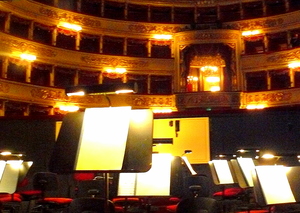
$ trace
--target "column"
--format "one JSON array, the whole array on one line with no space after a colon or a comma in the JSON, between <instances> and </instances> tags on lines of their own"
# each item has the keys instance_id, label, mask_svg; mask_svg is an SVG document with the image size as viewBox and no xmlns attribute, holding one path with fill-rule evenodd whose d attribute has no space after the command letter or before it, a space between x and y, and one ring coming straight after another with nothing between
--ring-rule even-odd
<instances>
[{"instance_id":1,"label":"column","mask_svg":"<svg viewBox=\"0 0 300 213\"><path fill-rule=\"evenodd\" d=\"M99 40L99 53L103 53L103 35L100 35Z\"/></svg>"},{"instance_id":2,"label":"column","mask_svg":"<svg viewBox=\"0 0 300 213\"><path fill-rule=\"evenodd\" d=\"M285 0L285 7L286 11L285 9L286 12L290 11L290 5L288 0Z\"/></svg>"},{"instance_id":3,"label":"column","mask_svg":"<svg viewBox=\"0 0 300 213\"><path fill-rule=\"evenodd\" d=\"M77 0L76 4L76 8L77 12L81 12L81 0Z\"/></svg>"},{"instance_id":4,"label":"column","mask_svg":"<svg viewBox=\"0 0 300 213\"><path fill-rule=\"evenodd\" d=\"M264 52L268 52L268 48L269 49L268 47L268 42L269 44L268 39L265 33L263 39L264 45Z\"/></svg>"},{"instance_id":5,"label":"column","mask_svg":"<svg viewBox=\"0 0 300 213\"><path fill-rule=\"evenodd\" d=\"M100 10L101 17L104 17L105 13L104 15L104 4L105 6L104 1L105 0L101 0L101 12Z\"/></svg>"},{"instance_id":6,"label":"column","mask_svg":"<svg viewBox=\"0 0 300 213\"><path fill-rule=\"evenodd\" d=\"M174 23L175 11L174 6L172 6L171 11L171 23Z\"/></svg>"},{"instance_id":7,"label":"column","mask_svg":"<svg viewBox=\"0 0 300 213\"><path fill-rule=\"evenodd\" d=\"M26 104L24 112L24 116L29 116L30 112L30 109L29 104Z\"/></svg>"},{"instance_id":8,"label":"column","mask_svg":"<svg viewBox=\"0 0 300 213\"><path fill-rule=\"evenodd\" d=\"M271 88L271 81L270 72L269 71L265 71L267 72L267 90L270 90Z\"/></svg>"},{"instance_id":9,"label":"column","mask_svg":"<svg viewBox=\"0 0 300 213\"><path fill-rule=\"evenodd\" d=\"M33 40L33 36L34 26L34 22L32 21L31 20L29 28L28 37L30 40Z\"/></svg>"},{"instance_id":10,"label":"column","mask_svg":"<svg viewBox=\"0 0 300 213\"><path fill-rule=\"evenodd\" d=\"M124 38L123 51L123 55L126 56L127 54L127 48L128 38L126 37Z\"/></svg>"},{"instance_id":11,"label":"column","mask_svg":"<svg viewBox=\"0 0 300 213\"><path fill-rule=\"evenodd\" d=\"M292 48L291 42L292 34L291 36L291 31L287 31L287 40L288 48Z\"/></svg>"},{"instance_id":12,"label":"column","mask_svg":"<svg viewBox=\"0 0 300 213\"><path fill-rule=\"evenodd\" d=\"M266 16L267 12L266 4L265 0L262 0L263 14L264 18Z\"/></svg>"},{"instance_id":13,"label":"column","mask_svg":"<svg viewBox=\"0 0 300 213\"><path fill-rule=\"evenodd\" d=\"M30 83L31 81L31 70L32 66L31 62L28 62L26 67L25 82Z\"/></svg>"},{"instance_id":14,"label":"column","mask_svg":"<svg viewBox=\"0 0 300 213\"><path fill-rule=\"evenodd\" d=\"M77 70L79 69L75 70L74 82L74 86L77 86L79 83L79 70Z\"/></svg>"},{"instance_id":15,"label":"column","mask_svg":"<svg viewBox=\"0 0 300 213\"><path fill-rule=\"evenodd\" d=\"M148 19L147 17L149 23L151 20L151 10L150 5L148 5L148 9L147 13Z\"/></svg>"},{"instance_id":16,"label":"column","mask_svg":"<svg viewBox=\"0 0 300 213\"><path fill-rule=\"evenodd\" d=\"M57 30L57 28L54 28L54 29L52 33L52 45L55 46L56 46Z\"/></svg>"},{"instance_id":17,"label":"column","mask_svg":"<svg viewBox=\"0 0 300 213\"><path fill-rule=\"evenodd\" d=\"M244 19L244 12L242 2L240 2L240 18L243 19Z\"/></svg>"},{"instance_id":18,"label":"column","mask_svg":"<svg viewBox=\"0 0 300 213\"><path fill-rule=\"evenodd\" d=\"M0 101L0 117L5 116L5 105L6 101Z\"/></svg>"},{"instance_id":19,"label":"column","mask_svg":"<svg viewBox=\"0 0 300 213\"><path fill-rule=\"evenodd\" d=\"M8 13L6 17L5 23L4 30L5 33L9 33L10 25L11 17L11 13Z\"/></svg>"},{"instance_id":20,"label":"column","mask_svg":"<svg viewBox=\"0 0 300 213\"><path fill-rule=\"evenodd\" d=\"M53 66L51 67L50 78L50 86L54 86L54 80L55 70L55 66Z\"/></svg>"},{"instance_id":21,"label":"column","mask_svg":"<svg viewBox=\"0 0 300 213\"><path fill-rule=\"evenodd\" d=\"M171 50L171 58L174 58L175 56L175 51L174 44L174 40L171 40L170 47L169 47Z\"/></svg>"},{"instance_id":22,"label":"column","mask_svg":"<svg viewBox=\"0 0 300 213\"><path fill-rule=\"evenodd\" d=\"M126 21L128 18L128 4L126 1L124 11L124 17Z\"/></svg>"},{"instance_id":23,"label":"column","mask_svg":"<svg viewBox=\"0 0 300 213\"><path fill-rule=\"evenodd\" d=\"M289 69L290 83L290 87L293 88L295 87L295 73L293 69L291 68Z\"/></svg>"},{"instance_id":24,"label":"column","mask_svg":"<svg viewBox=\"0 0 300 213\"><path fill-rule=\"evenodd\" d=\"M149 57L151 57L151 46L152 48L151 40L148 40L147 42L148 56Z\"/></svg>"},{"instance_id":25,"label":"column","mask_svg":"<svg viewBox=\"0 0 300 213\"><path fill-rule=\"evenodd\" d=\"M77 31L76 36L75 40L76 38L75 45L75 50L80 50L80 44L81 36L80 32L78 32Z\"/></svg>"},{"instance_id":26,"label":"column","mask_svg":"<svg viewBox=\"0 0 300 213\"><path fill-rule=\"evenodd\" d=\"M7 70L9 62L8 63L8 59L6 56L3 60L2 66L2 70L1 77L3 78L7 78Z\"/></svg>"}]
</instances>

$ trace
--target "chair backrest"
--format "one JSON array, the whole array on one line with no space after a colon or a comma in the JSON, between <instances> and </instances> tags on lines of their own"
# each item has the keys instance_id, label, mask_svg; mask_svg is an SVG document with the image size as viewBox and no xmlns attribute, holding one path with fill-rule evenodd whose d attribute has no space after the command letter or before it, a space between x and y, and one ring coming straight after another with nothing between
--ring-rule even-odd
<instances>
[{"instance_id":1,"label":"chair backrest","mask_svg":"<svg viewBox=\"0 0 300 213\"><path fill-rule=\"evenodd\" d=\"M108 201L108 205L107 204L108 211L105 211L105 202L107 202L104 198L88 198L84 197L86 198L79 198L73 199L73 200L70 205L70 212L75 213L81 213L85 212L94 213L107 213L105 212L113 213L115 212L113 203L110 201Z\"/></svg>"},{"instance_id":2,"label":"chair backrest","mask_svg":"<svg viewBox=\"0 0 300 213\"><path fill-rule=\"evenodd\" d=\"M33 188L36 190L40 190L43 192L50 191L54 191L58 190L58 178L56 173L48 172L38 172L33 175Z\"/></svg>"}]
</instances>

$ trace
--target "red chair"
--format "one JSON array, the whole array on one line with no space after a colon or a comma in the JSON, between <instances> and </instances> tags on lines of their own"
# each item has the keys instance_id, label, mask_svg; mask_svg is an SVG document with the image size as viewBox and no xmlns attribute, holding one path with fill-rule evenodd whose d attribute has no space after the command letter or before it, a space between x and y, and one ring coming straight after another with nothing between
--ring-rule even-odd
<instances>
[{"instance_id":1,"label":"red chair","mask_svg":"<svg viewBox=\"0 0 300 213\"><path fill-rule=\"evenodd\" d=\"M59 186L57 174L49 172L39 172L34 174L33 179L33 187L35 190L39 190L43 193L41 193L41 198L35 201L36 205L33 210L39 210L42 212L48 212L51 210L62 210L68 208L72 200L71 198L59 197L50 197L46 196L46 192L51 191L57 191Z\"/></svg>"}]
</instances>

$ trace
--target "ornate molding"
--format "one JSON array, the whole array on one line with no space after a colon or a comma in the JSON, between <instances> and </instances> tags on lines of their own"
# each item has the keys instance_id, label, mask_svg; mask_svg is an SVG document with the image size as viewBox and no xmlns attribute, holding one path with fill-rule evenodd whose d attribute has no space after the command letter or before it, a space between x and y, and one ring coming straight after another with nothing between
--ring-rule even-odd
<instances>
[{"instance_id":1,"label":"ornate molding","mask_svg":"<svg viewBox=\"0 0 300 213\"><path fill-rule=\"evenodd\" d=\"M62 21L84 25L90 27L99 27L101 26L101 22L98 20L83 16L84 15L78 15L65 12L59 12L48 8L42 7L39 9L39 13L44 16L48 18L49 18Z\"/></svg>"},{"instance_id":2,"label":"ornate molding","mask_svg":"<svg viewBox=\"0 0 300 213\"><path fill-rule=\"evenodd\" d=\"M10 88L9 84L2 82L0 82L0 92L5 93L9 93L10 89Z\"/></svg>"},{"instance_id":3,"label":"ornate molding","mask_svg":"<svg viewBox=\"0 0 300 213\"><path fill-rule=\"evenodd\" d=\"M282 18L264 18L264 19L245 21L230 23L225 24L225 27L230 28L228 29L244 30L263 29L262 28L278 27L284 23L284 19Z\"/></svg>"},{"instance_id":4,"label":"ornate molding","mask_svg":"<svg viewBox=\"0 0 300 213\"><path fill-rule=\"evenodd\" d=\"M291 101L291 100L293 96L292 92L289 92L281 91L279 92L263 92L251 94L245 94L247 104L256 103L268 103L268 104L282 102L286 102Z\"/></svg>"},{"instance_id":5,"label":"ornate molding","mask_svg":"<svg viewBox=\"0 0 300 213\"><path fill-rule=\"evenodd\" d=\"M135 32L138 33L154 33L158 34L169 33L175 33L180 32L184 30L185 29L177 26L163 25L151 24L146 25L142 24L133 24L128 26L129 31Z\"/></svg>"},{"instance_id":6,"label":"ornate molding","mask_svg":"<svg viewBox=\"0 0 300 213\"><path fill-rule=\"evenodd\" d=\"M130 98L130 102L131 102L133 107L174 107L175 105L173 96L142 96L138 95L140 96L131 96Z\"/></svg>"},{"instance_id":7,"label":"ornate molding","mask_svg":"<svg viewBox=\"0 0 300 213\"><path fill-rule=\"evenodd\" d=\"M33 98L37 98L45 100L57 100L62 101L66 100L66 97L63 91L64 90L54 90L42 88L34 88L30 90L31 96Z\"/></svg>"},{"instance_id":8,"label":"ornate molding","mask_svg":"<svg viewBox=\"0 0 300 213\"><path fill-rule=\"evenodd\" d=\"M201 93L189 94L191 93L179 94L177 96L177 106L180 108L195 108L200 107L198 108L207 107L225 107L238 108L240 105L240 93L231 92L225 93L227 92L219 92L215 93L207 92L199 92Z\"/></svg>"},{"instance_id":9,"label":"ornate molding","mask_svg":"<svg viewBox=\"0 0 300 213\"><path fill-rule=\"evenodd\" d=\"M9 48L14 51L24 52L28 52L34 54L40 55L48 57L54 57L58 54L57 53L50 49L45 48L43 47L37 46L29 42L22 41L17 39L10 38L6 35L7 36L0 35L0 44L7 46Z\"/></svg>"},{"instance_id":10,"label":"ornate molding","mask_svg":"<svg viewBox=\"0 0 300 213\"><path fill-rule=\"evenodd\" d=\"M125 59L113 57L99 57L86 55L81 57L81 61L82 61L89 65L99 66L118 67L116 66L127 68L144 68L149 66L149 64L147 61L143 60Z\"/></svg>"},{"instance_id":11,"label":"ornate molding","mask_svg":"<svg viewBox=\"0 0 300 213\"><path fill-rule=\"evenodd\" d=\"M178 38L178 42L182 42L198 40L206 40L231 39L237 40L240 37L239 34L235 33L229 32L226 30L222 30L222 32L218 31L204 32L200 32L198 31L192 34L189 31L186 35L182 34L181 35L176 38Z\"/></svg>"},{"instance_id":12,"label":"ornate molding","mask_svg":"<svg viewBox=\"0 0 300 213\"><path fill-rule=\"evenodd\" d=\"M298 48L297 50L289 51L281 53L274 53L274 55L267 57L266 61L269 63L272 63L290 62L294 60L300 60L300 51Z\"/></svg>"}]
</instances>

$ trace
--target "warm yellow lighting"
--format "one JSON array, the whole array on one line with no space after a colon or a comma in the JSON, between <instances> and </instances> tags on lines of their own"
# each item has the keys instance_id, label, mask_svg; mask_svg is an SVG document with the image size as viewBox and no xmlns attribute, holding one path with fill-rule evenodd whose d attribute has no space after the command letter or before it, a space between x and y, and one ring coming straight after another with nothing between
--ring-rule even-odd
<instances>
[{"instance_id":1,"label":"warm yellow lighting","mask_svg":"<svg viewBox=\"0 0 300 213\"><path fill-rule=\"evenodd\" d=\"M211 86L210 89L211 93L212 92L220 91L220 86Z\"/></svg>"},{"instance_id":2,"label":"warm yellow lighting","mask_svg":"<svg viewBox=\"0 0 300 213\"><path fill-rule=\"evenodd\" d=\"M0 153L2 156L7 156L13 154L9 151L4 151Z\"/></svg>"},{"instance_id":3,"label":"warm yellow lighting","mask_svg":"<svg viewBox=\"0 0 300 213\"><path fill-rule=\"evenodd\" d=\"M82 27L78 25L64 22L63 22L58 25L58 26L66 28L72 30L77 31L81 31L82 29Z\"/></svg>"},{"instance_id":4,"label":"warm yellow lighting","mask_svg":"<svg viewBox=\"0 0 300 213\"><path fill-rule=\"evenodd\" d=\"M200 70L204 72L207 71L211 71L215 72L218 71L218 67L214 66L203 66L205 67L201 67Z\"/></svg>"},{"instance_id":5,"label":"warm yellow lighting","mask_svg":"<svg viewBox=\"0 0 300 213\"><path fill-rule=\"evenodd\" d=\"M251 104L253 105L248 105L247 104L246 109L251 109L249 110L254 109L264 109L265 107L265 105L263 104Z\"/></svg>"},{"instance_id":6,"label":"warm yellow lighting","mask_svg":"<svg viewBox=\"0 0 300 213\"><path fill-rule=\"evenodd\" d=\"M300 67L300 62L293 62L289 64L288 63L288 67L292 69Z\"/></svg>"},{"instance_id":7,"label":"warm yellow lighting","mask_svg":"<svg viewBox=\"0 0 300 213\"><path fill-rule=\"evenodd\" d=\"M220 82L220 77L216 77L210 76L212 77L207 77L204 79L208 82L213 83Z\"/></svg>"},{"instance_id":8,"label":"warm yellow lighting","mask_svg":"<svg viewBox=\"0 0 300 213\"><path fill-rule=\"evenodd\" d=\"M172 35L158 34L157 34L153 36L154 39L163 40L168 40L172 39Z\"/></svg>"},{"instance_id":9,"label":"warm yellow lighting","mask_svg":"<svg viewBox=\"0 0 300 213\"><path fill-rule=\"evenodd\" d=\"M168 108L164 109L163 108L159 109L152 109L153 113L171 113L172 111L172 109Z\"/></svg>"},{"instance_id":10,"label":"warm yellow lighting","mask_svg":"<svg viewBox=\"0 0 300 213\"><path fill-rule=\"evenodd\" d=\"M240 166L241 169L246 179L249 186L252 187L254 186L252 176L252 172L255 167L255 166L254 162L252 158L243 158L239 157L241 158L237 158L237 161Z\"/></svg>"},{"instance_id":11,"label":"warm yellow lighting","mask_svg":"<svg viewBox=\"0 0 300 213\"><path fill-rule=\"evenodd\" d=\"M126 73L127 70L124 68L107 68L106 67L105 72L110 73L115 73L122 74Z\"/></svg>"},{"instance_id":12,"label":"warm yellow lighting","mask_svg":"<svg viewBox=\"0 0 300 213\"><path fill-rule=\"evenodd\" d=\"M118 94L131 93L135 92L134 91L134 90L125 89L123 90L118 90L114 93Z\"/></svg>"},{"instance_id":13,"label":"warm yellow lighting","mask_svg":"<svg viewBox=\"0 0 300 213\"><path fill-rule=\"evenodd\" d=\"M11 166L11 168L15 170L19 170L21 165L23 162L23 160L9 160L8 159L7 164Z\"/></svg>"},{"instance_id":14,"label":"warm yellow lighting","mask_svg":"<svg viewBox=\"0 0 300 213\"><path fill-rule=\"evenodd\" d=\"M21 59L32 61L36 60L36 56L35 55L27 54L23 53L25 54L22 54L20 55Z\"/></svg>"},{"instance_id":15,"label":"warm yellow lighting","mask_svg":"<svg viewBox=\"0 0 300 213\"><path fill-rule=\"evenodd\" d=\"M70 112L75 112L79 110L79 107L77 106L60 106L59 109L63 111Z\"/></svg>"},{"instance_id":16,"label":"warm yellow lighting","mask_svg":"<svg viewBox=\"0 0 300 213\"><path fill-rule=\"evenodd\" d=\"M246 31L242 32L242 36L248 36L257 35L261 33L261 31L259 30L254 30L252 31Z\"/></svg>"},{"instance_id":17,"label":"warm yellow lighting","mask_svg":"<svg viewBox=\"0 0 300 213\"><path fill-rule=\"evenodd\" d=\"M78 91L80 92L68 93L67 92L67 96L83 96L86 94L82 91Z\"/></svg>"},{"instance_id":18,"label":"warm yellow lighting","mask_svg":"<svg viewBox=\"0 0 300 213\"><path fill-rule=\"evenodd\" d=\"M0 162L0 181L2 178L2 176L4 172L6 164L6 161L2 160Z\"/></svg>"},{"instance_id":19,"label":"warm yellow lighting","mask_svg":"<svg viewBox=\"0 0 300 213\"><path fill-rule=\"evenodd\" d=\"M272 154L268 153L267 153L263 155L262 158L267 159L272 159L276 157Z\"/></svg>"}]
</instances>

